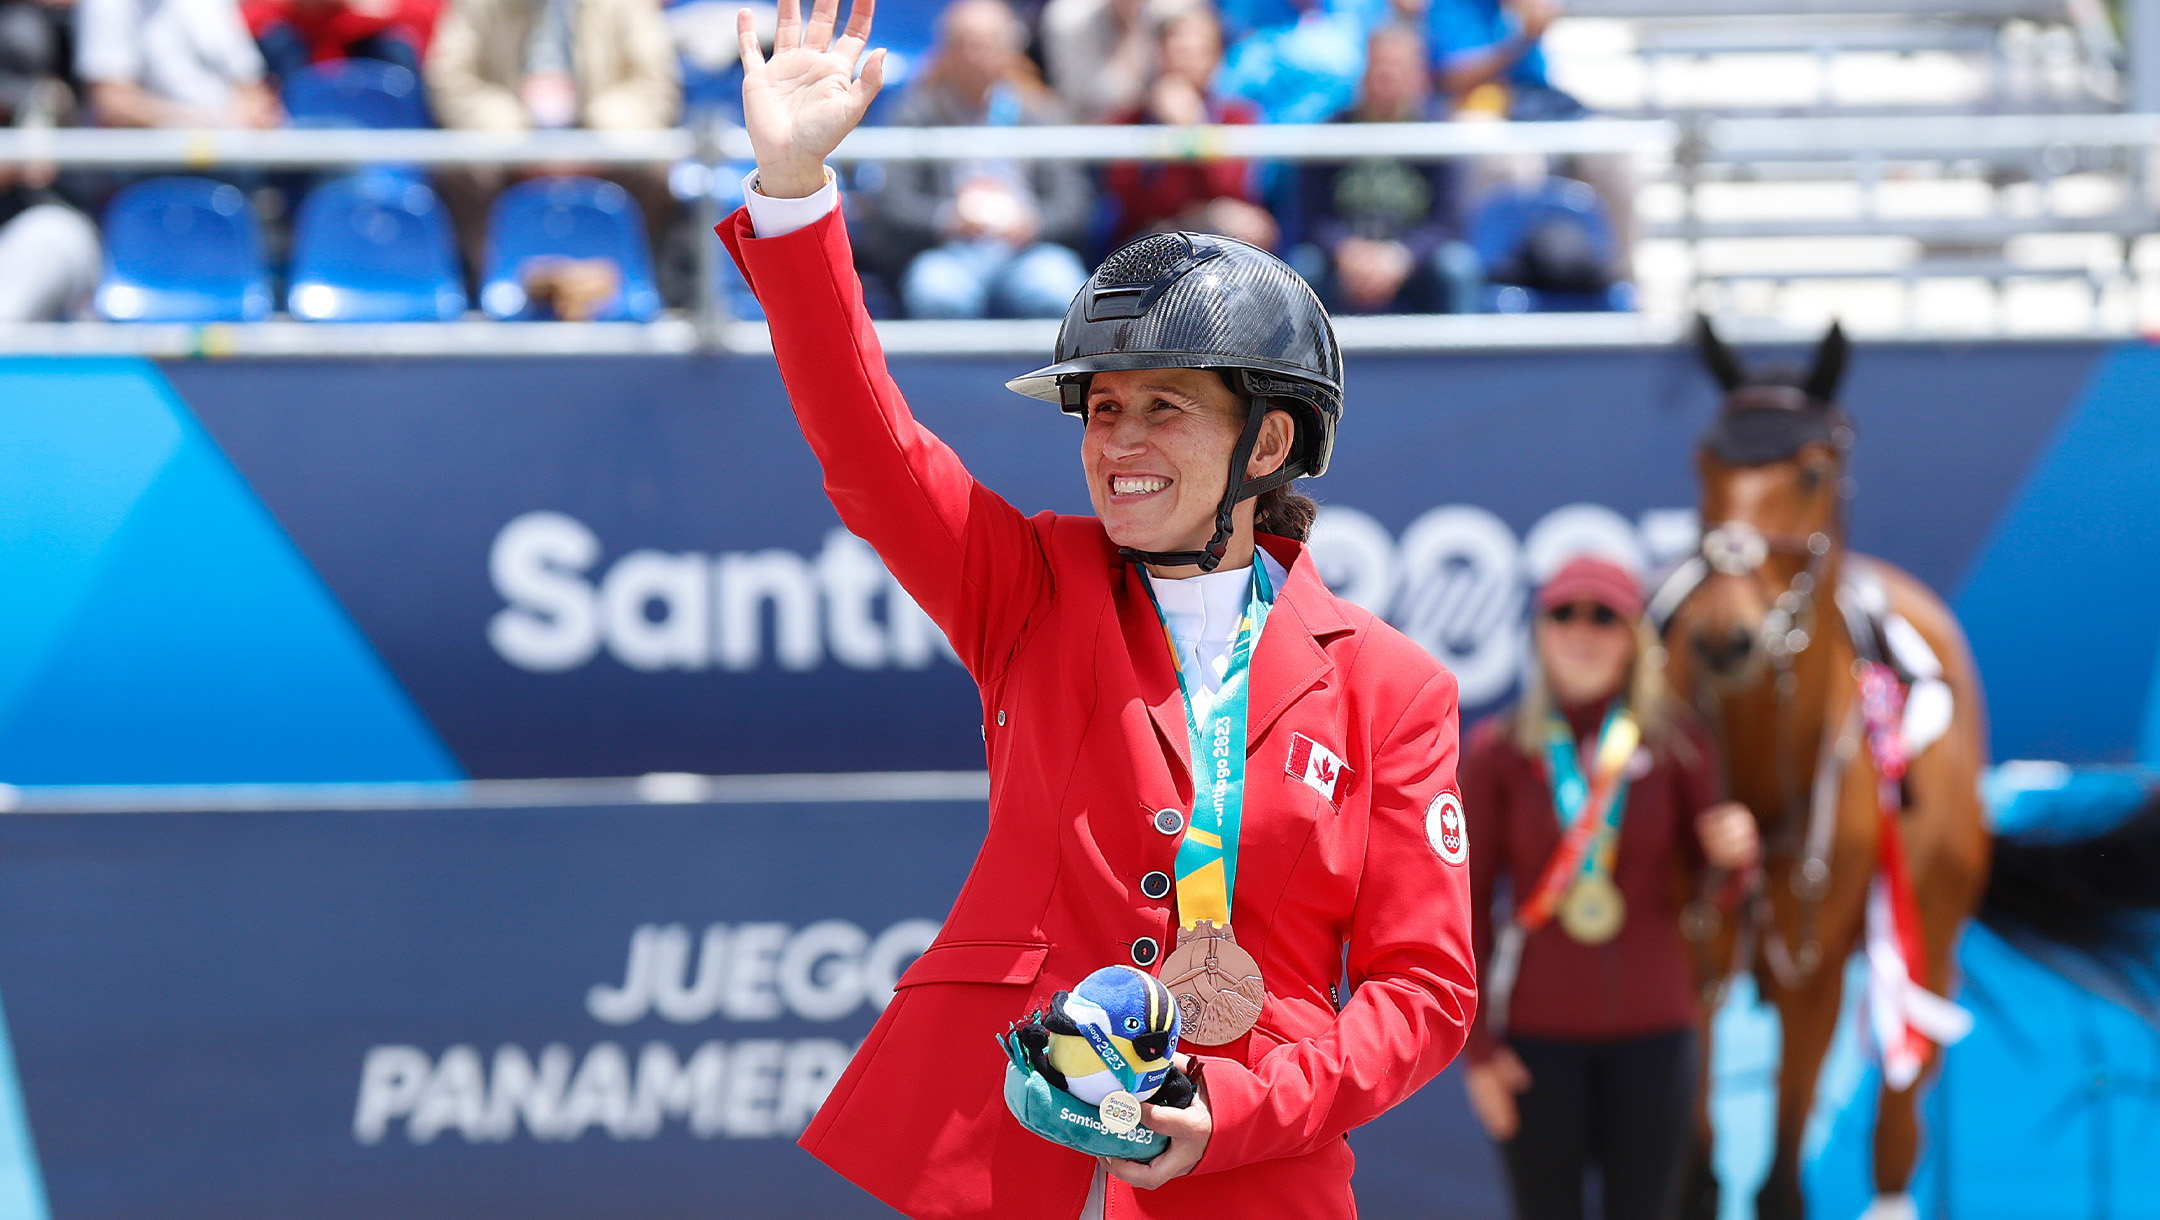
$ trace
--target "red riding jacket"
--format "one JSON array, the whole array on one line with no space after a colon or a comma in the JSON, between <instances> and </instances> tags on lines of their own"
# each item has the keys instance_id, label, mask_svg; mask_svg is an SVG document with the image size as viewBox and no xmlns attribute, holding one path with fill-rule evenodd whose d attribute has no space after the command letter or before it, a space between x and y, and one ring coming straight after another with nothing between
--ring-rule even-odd
<instances>
[{"instance_id":1,"label":"red riding jacket","mask_svg":"<svg viewBox=\"0 0 2160 1220\"><path fill-rule=\"evenodd\" d=\"M1005 1061L992 1037L1096 968L1119 961L1155 967L1175 937L1174 895L1145 897L1142 877L1171 871L1179 835L1158 831L1157 810L1189 812L1193 798L1182 697L1160 621L1138 577L1093 517L1022 514L972 478L949 447L914 420L884 365L837 210L801 231L759 240L741 211L718 230L766 309L787 391L843 522L871 545L946 635L981 688L991 785L987 839L936 943L904 973L892 1001L800 1142L839 1172L911 1217L1062 1219L1080 1214L1094 1162L1023 1130L1000 1100ZM1464 825L1456 789L1457 704L1455 679L1418 645L1328 591L1298 544L1263 538L1289 571L1256 652L1250 679L1249 767L1232 924L1264 973L1267 997L1256 1028L1226 1047L1194 1048L1209 1092L1214 1134L1196 1171L1150 1192L1110 1182L1107 1217L1353 1217L1352 1154L1343 1135L1411 1095L1459 1051L1476 1006ZM1312 774L1313 742L1342 759L1332 783ZM1347 962L1350 995L1338 1012L1335 989Z\"/></svg>"}]
</instances>

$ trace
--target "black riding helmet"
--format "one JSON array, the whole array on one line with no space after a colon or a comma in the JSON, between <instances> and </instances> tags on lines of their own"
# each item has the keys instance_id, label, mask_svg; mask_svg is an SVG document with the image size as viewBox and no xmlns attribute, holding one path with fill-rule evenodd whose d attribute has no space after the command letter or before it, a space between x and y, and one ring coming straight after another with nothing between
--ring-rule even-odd
<instances>
[{"instance_id":1,"label":"black riding helmet","mask_svg":"<svg viewBox=\"0 0 2160 1220\"><path fill-rule=\"evenodd\" d=\"M1227 237L1180 232L1142 238L1113 253L1093 274L1069 307L1055 344L1054 363L1006 383L1016 392L1059 404L1067 414L1084 415L1090 379L1098 372L1160 368L1214 369L1252 402L1248 420L1231 457L1231 475L1211 543L1202 551L1156 553L1122 550L1129 560L1168 566L1198 565L1204 573L1218 566L1227 548L1235 504L1300 477L1325 473L1342 411L1342 364L1340 350L1328 314L1308 284L1285 263L1257 247ZM1295 427L1290 455L1278 471L1255 480L1240 480L1266 414L1276 408L1291 414Z\"/></svg>"}]
</instances>

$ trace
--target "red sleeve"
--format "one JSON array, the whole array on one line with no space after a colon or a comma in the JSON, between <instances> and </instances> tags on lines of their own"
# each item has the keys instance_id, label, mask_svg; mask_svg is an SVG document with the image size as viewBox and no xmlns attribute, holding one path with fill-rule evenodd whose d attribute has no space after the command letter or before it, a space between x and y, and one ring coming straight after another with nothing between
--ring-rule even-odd
<instances>
[{"instance_id":1,"label":"red sleeve","mask_svg":"<svg viewBox=\"0 0 2160 1220\"><path fill-rule=\"evenodd\" d=\"M1214 1129L1196 1174L1311 1152L1393 1107L1437 1074L1459 1051L1476 1006L1476 982L1469 938L1467 867L1445 861L1427 837L1427 815L1441 797L1457 801L1457 689L1454 677L1443 670L1422 687L1373 755L1374 784L1363 870L1346 946L1352 997L1324 1035L1279 1045L1250 1067L1229 1059L1202 1059Z\"/></svg>"},{"instance_id":2,"label":"red sleeve","mask_svg":"<svg viewBox=\"0 0 2160 1220\"><path fill-rule=\"evenodd\" d=\"M252 35L259 38L267 29L289 18L290 0L244 0L240 6L243 19Z\"/></svg>"},{"instance_id":3,"label":"red sleeve","mask_svg":"<svg viewBox=\"0 0 2160 1220\"><path fill-rule=\"evenodd\" d=\"M313 37L318 44L327 41L341 51L355 43L382 33L397 23L399 15L395 8L386 8L380 11L362 12L341 4L321 21Z\"/></svg>"},{"instance_id":4,"label":"red sleeve","mask_svg":"<svg viewBox=\"0 0 2160 1220\"><path fill-rule=\"evenodd\" d=\"M397 10L396 27L407 36L424 59L441 13L442 0L401 0Z\"/></svg>"},{"instance_id":5,"label":"red sleeve","mask_svg":"<svg viewBox=\"0 0 2160 1220\"><path fill-rule=\"evenodd\" d=\"M1505 771L1513 745L1507 738L1505 714L1482 721L1473 728L1465 754L1462 772L1463 797L1473 850L1470 859L1470 912L1474 951L1480 979L1487 977L1495 940L1493 905L1498 878L1507 865L1502 824L1505 814ZM1498 1044L1488 1023L1486 1010L1482 1004L1467 1034L1465 1055L1472 1064L1490 1059Z\"/></svg>"},{"instance_id":6,"label":"red sleeve","mask_svg":"<svg viewBox=\"0 0 2160 1220\"><path fill-rule=\"evenodd\" d=\"M769 318L775 354L798 423L824 470L824 487L847 528L874 548L903 587L941 628L972 675L984 685L1009 655L1029 611L1050 588L1050 568L1036 532L1013 507L974 479L949 447L914 418L890 375L862 296L841 211L837 209L802 230L767 239L755 238L747 210L741 208L717 229Z\"/></svg>"}]
</instances>

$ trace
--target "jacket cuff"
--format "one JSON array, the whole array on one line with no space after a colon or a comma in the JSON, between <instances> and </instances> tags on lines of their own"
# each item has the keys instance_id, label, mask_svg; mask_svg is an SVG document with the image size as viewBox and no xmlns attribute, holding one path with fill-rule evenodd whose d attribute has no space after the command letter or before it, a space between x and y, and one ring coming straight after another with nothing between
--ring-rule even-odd
<instances>
[{"instance_id":1,"label":"jacket cuff","mask_svg":"<svg viewBox=\"0 0 2160 1220\"><path fill-rule=\"evenodd\" d=\"M805 198L767 197L758 190L758 171L752 170L743 180L744 207L748 210L753 236L760 238L775 238L806 228L838 207L839 197L834 176L828 167L823 187Z\"/></svg>"}]
</instances>

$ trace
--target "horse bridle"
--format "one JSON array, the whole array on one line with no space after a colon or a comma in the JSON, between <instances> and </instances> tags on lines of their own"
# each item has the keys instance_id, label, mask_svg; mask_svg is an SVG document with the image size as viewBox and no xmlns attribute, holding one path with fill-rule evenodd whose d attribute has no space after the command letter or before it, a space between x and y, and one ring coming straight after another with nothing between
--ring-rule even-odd
<instances>
[{"instance_id":1,"label":"horse bridle","mask_svg":"<svg viewBox=\"0 0 2160 1220\"><path fill-rule=\"evenodd\" d=\"M1734 973L1754 956L1749 934L1762 929L1764 957L1781 983L1792 987L1812 975L1822 961L1817 932L1820 904L1829 889L1829 857L1836 801L1846 761L1852 756L1850 735L1827 724L1812 785L1800 792L1791 742L1798 681L1794 663L1819 637L1819 597L1836 547L1827 529L1802 536L1766 533L1747 521L1727 520L1703 532L1696 552L1652 598L1652 613L1661 630L1713 572L1758 580L1772 555L1802 556L1802 566L1775 597L1754 640L1770 663L1776 708L1777 786L1784 809L1778 828L1781 847L1799 852L1788 884L1800 905L1799 942L1789 953L1772 915L1765 872L1759 865L1744 876L1746 921L1735 948ZM1683 917L1683 931L1705 952L1720 918L1705 881ZM1720 739L1721 757L1726 757L1722 720L1706 707L1705 718ZM1842 498L1832 525L1843 516Z\"/></svg>"}]
</instances>

